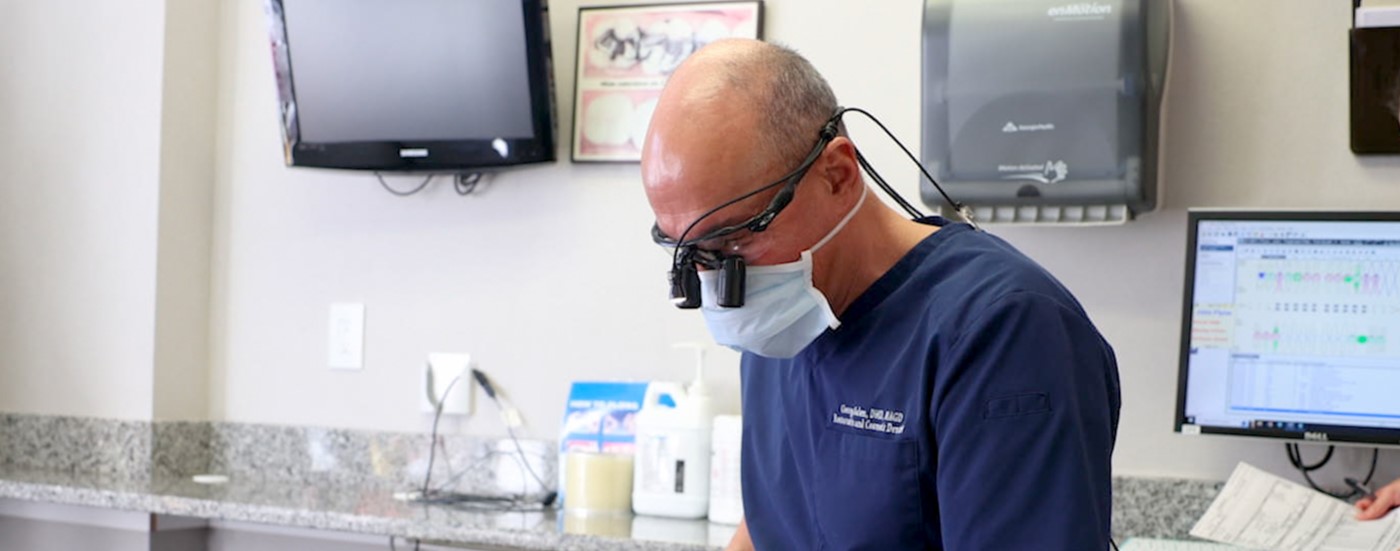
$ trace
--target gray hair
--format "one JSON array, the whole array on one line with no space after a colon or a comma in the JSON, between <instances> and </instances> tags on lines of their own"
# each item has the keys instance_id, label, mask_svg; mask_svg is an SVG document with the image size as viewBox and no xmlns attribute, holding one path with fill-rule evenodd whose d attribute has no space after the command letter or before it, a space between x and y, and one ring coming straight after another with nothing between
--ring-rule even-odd
<instances>
[{"instance_id":1,"label":"gray hair","mask_svg":"<svg viewBox=\"0 0 1400 551\"><path fill-rule=\"evenodd\" d=\"M791 164L793 169L804 158L817 141L822 125L833 116L838 108L836 96L826 80L807 59L791 48L779 44L767 43L751 55L731 66L730 85L739 90L748 90L756 101L756 108L760 110L759 144L772 162Z\"/></svg>"}]
</instances>

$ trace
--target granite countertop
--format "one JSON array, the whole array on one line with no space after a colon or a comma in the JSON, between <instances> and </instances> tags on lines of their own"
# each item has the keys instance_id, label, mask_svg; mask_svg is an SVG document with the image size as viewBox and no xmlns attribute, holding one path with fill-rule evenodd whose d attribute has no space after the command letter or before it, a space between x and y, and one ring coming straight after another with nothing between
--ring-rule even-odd
<instances>
[{"instance_id":1,"label":"granite countertop","mask_svg":"<svg viewBox=\"0 0 1400 551\"><path fill-rule=\"evenodd\" d=\"M4 498L385 536L490 548L534 549L688 551L722 548L734 534L735 526L649 517L580 518L550 510L530 512L485 512L396 500L393 493L414 488L427 474L427 435L320 428L201 422L138 422L0 413L0 498ZM1112 534L1120 543L1131 537L1186 538L1191 527L1218 492L1222 483L1183 479L1116 476L1113 481ZM444 480L449 491L476 494L498 493L503 482L524 478L516 457L540 462L542 480L554 480L558 469L553 442L530 442L522 449L498 439L452 436L441 439L442 460L433 465L433 480ZM197 473L226 473L230 482L220 485L198 484L189 477ZM527 454L524 448L537 448L543 453Z\"/></svg>"},{"instance_id":2,"label":"granite countertop","mask_svg":"<svg viewBox=\"0 0 1400 551\"><path fill-rule=\"evenodd\" d=\"M224 485L199 484L185 477L154 476L144 480L109 474L74 473L0 465L0 498L7 498L220 520L240 521L383 536L392 535L435 542L532 550L569 549L575 550L624 549L655 551L707 550L723 547L736 527L697 521L637 517L578 519L553 510L530 512L484 512L404 502L391 497L399 488L386 485L347 486L309 480L299 485L271 479L234 478Z\"/></svg>"}]
</instances>

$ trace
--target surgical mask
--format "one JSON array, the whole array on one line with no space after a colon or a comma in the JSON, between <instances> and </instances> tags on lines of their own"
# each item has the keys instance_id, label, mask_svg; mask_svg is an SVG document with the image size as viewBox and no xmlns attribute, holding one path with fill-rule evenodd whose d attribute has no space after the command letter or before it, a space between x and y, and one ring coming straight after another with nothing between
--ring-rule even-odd
<instances>
[{"instance_id":1,"label":"surgical mask","mask_svg":"<svg viewBox=\"0 0 1400 551\"><path fill-rule=\"evenodd\" d=\"M746 275L746 292L744 306L737 308L724 308L717 305L718 287L718 272L712 270L700 272L702 303L701 309L709 330L716 342L734 349L772 358L792 358L818 338L826 329L839 327L840 322L832 310L827 299L813 284L813 254L842 230L863 205L868 190L864 189L857 203L829 233L809 249L802 252L798 261L774 265L748 267Z\"/></svg>"}]
</instances>

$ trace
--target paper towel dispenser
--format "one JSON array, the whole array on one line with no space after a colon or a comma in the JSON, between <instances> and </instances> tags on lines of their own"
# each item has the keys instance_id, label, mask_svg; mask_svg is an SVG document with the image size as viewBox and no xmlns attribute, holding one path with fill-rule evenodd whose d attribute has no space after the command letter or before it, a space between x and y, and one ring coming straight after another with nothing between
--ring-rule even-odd
<instances>
[{"instance_id":1,"label":"paper towel dispenser","mask_svg":"<svg viewBox=\"0 0 1400 551\"><path fill-rule=\"evenodd\" d=\"M1028 223L1088 223L1121 222L1156 208L1158 197L1158 145L1162 93L1167 73L1170 0L1099 0L1085 3L1062 0L926 0L924 9L922 67L922 156L925 164L953 198L970 205L980 221ZM920 192L926 205L948 209L933 187L924 181Z\"/></svg>"}]
</instances>

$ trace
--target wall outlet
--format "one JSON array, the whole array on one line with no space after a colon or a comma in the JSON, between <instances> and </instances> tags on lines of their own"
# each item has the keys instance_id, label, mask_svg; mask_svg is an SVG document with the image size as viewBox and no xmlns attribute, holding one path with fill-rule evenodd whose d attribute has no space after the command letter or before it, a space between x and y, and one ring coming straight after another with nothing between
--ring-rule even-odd
<instances>
[{"instance_id":1,"label":"wall outlet","mask_svg":"<svg viewBox=\"0 0 1400 551\"><path fill-rule=\"evenodd\" d=\"M363 358L365 315L364 303L333 303L330 308L328 334L327 365L333 369L359 370L363 368Z\"/></svg>"},{"instance_id":2,"label":"wall outlet","mask_svg":"<svg viewBox=\"0 0 1400 551\"><path fill-rule=\"evenodd\" d=\"M443 415L471 415L474 407L475 383L470 371L474 365L472 357L468 354L430 353L423 374L423 383L420 401L421 408L424 413L435 413L437 402L443 401ZM451 381L460 377L454 385Z\"/></svg>"}]
</instances>

